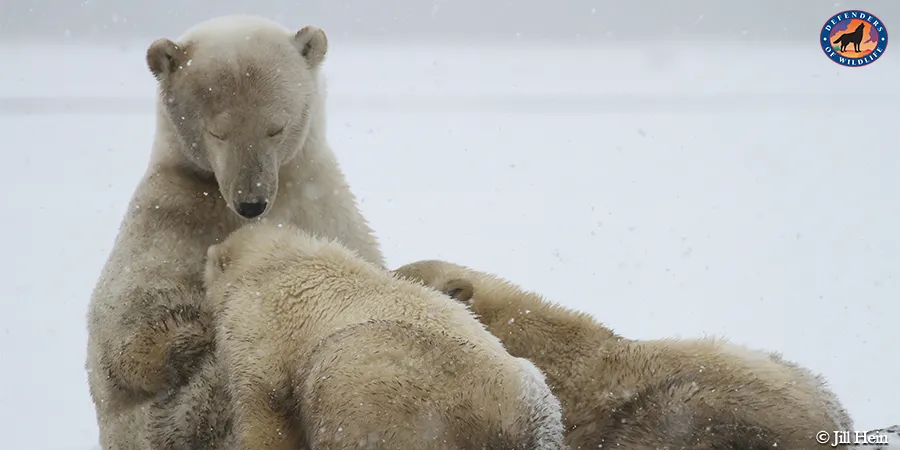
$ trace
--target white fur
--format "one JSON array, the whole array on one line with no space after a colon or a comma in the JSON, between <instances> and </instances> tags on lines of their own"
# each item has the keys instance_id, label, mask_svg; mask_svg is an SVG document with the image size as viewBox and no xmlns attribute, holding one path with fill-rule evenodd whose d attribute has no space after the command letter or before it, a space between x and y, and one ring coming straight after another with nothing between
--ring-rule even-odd
<instances>
[{"instance_id":1,"label":"white fur","mask_svg":"<svg viewBox=\"0 0 900 450\"><path fill-rule=\"evenodd\" d=\"M524 358L516 358L522 367L522 396L526 404L534 405L530 420L534 422L534 426L537 430L536 442L540 449L550 450L562 448L560 443L565 441L563 430L558 424L562 422L561 406L558 400L552 393L546 383L545 375L530 361Z\"/></svg>"},{"instance_id":2,"label":"white fur","mask_svg":"<svg viewBox=\"0 0 900 450\"><path fill-rule=\"evenodd\" d=\"M279 35L288 36L294 33L291 30L279 23L263 17L240 14L235 14L212 18L198 23L187 29L177 40L181 42L198 41L219 44L220 47L225 47L234 41L243 39L252 32L265 32L274 37Z\"/></svg>"}]
</instances>

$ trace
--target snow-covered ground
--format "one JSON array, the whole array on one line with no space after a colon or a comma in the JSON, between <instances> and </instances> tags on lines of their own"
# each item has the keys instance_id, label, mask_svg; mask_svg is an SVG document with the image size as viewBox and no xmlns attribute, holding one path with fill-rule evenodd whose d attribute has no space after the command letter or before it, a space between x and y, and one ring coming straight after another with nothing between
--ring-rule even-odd
<instances>
[{"instance_id":1,"label":"snow-covered ground","mask_svg":"<svg viewBox=\"0 0 900 450\"><path fill-rule=\"evenodd\" d=\"M761 44L739 47L686 44L651 49L637 44L575 49L566 44L456 47L332 45L326 67L330 82L330 138L364 210L379 235L391 267L424 258L442 258L493 271L564 304L589 311L621 333L636 338L714 334L778 352L826 375L863 430L900 423L900 390L897 386L900 303L900 57L891 53L867 68L843 68L827 60L813 39L808 46ZM116 48L8 44L0 48L0 114L3 244L0 331L0 421L5 449L88 449L96 446L96 423L83 372L86 305L133 189L145 167L153 131L153 80L144 64L144 43Z\"/></svg>"}]
</instances>

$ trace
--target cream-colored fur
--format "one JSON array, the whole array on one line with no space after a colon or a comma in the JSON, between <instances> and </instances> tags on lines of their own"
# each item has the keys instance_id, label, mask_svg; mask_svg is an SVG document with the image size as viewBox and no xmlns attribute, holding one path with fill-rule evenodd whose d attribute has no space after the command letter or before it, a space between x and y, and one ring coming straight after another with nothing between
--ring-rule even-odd
<instances>
[{"instance_id":1,"label":"cream-colored fur","mask_svg":"<svg viewBox=\"0 0 900 450\"><path fill-rule=\"evenodd\" d=\"M92 295L88 316L87 368L103 449L215 448L228 432L229 420L223 411L223 389L218 380L217 362L209 355L213 340L210 311L205 307L202 276L207 248L249 220L235 213L236 204L259 201L265 207L255 219L297 225L312 233L338 239L375 265L384 266L378 243L362 215L326 140L323 81L319 72L327 47L325 33L311 26L294 32L266 19L243 16L216 18L193 27L175 42L161 38L147 49L147 64L159 83L155 139L147 171L134 193L113 248Z\"/></svg>"},{"instance_id":2,"label":"cream-colored fur","mask_svg":"<svg viewBox=\"0 0 900 450\"><path fill-rule=\"evenodd\" d=\"M210 246L206 271L208 302L215 312L216 354L226 369L238 449L294 449L304 446L326 449L377 448L418 449L563 449L563 430L560 408L539 371L531 363L509 355L497 338L487 332L465 307L430 289L394 277L382 268L365 261L339 243L312 236L292 226L248 225L233 233L224 243Z\"/></svg>"},{"instance_id":3,"label":"cream-colored fur","mask_svg":"<svg viewBox=\"0 0 900 450\"><path fill-rule=\"evenodd\" d=\"M668 339L637 341L623 338L588 315L561 307L498 277L448 262L432 260L411 263L393 271L397 274L436 289L468 305L493 334L498 336L512 355L529 359L546 374L548 384L562 404L570 448L619 448L624 450L675 449L761 449L782 448L796 450L821 448L814 437L819 430L852 430L853 424L842 406L820 377L773 354L753 350L718 339Z\"/></svg>"}]
</instances>

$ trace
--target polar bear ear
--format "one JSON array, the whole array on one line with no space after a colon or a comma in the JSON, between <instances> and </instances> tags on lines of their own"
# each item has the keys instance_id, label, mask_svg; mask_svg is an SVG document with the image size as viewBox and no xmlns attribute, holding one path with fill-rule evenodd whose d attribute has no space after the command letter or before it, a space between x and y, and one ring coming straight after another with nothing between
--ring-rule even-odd
<instances>
[{"instance_id":1,"label":"polar bear ear","mask_svg":"<svg viewBox=\"0 0 900 450\"><path fill-rule=\"evenodd\" d=\"M474 286L468 280L462 279L451 279L445 283L441 291L453 299L462 302L469 302L472 298L474 294Z\"/></svg>"},{"instance_id":2,"label":"polar bear ear","mask_svg":"<svg viewBox=\"0 0 900 450\"><path fill-rule=\"evenodd\" d=\"M231 257L227 251L224 244L214 244L209 247L207 251L207 266L219 272L223 272L231 261Z\"/></svg>"},{"instance_id":3,"label":"polar bear ear","mask_svg":"<svg viewBox=\"0 0 900 450\"><path fill-rule=\"evenodd\" d=\"M306 60L311 68L314 68L321 64L325 57L328 45L326 34L322 29L311 26L306 26L299 30L294 37L294 45L301 54Z\"/></svg>"},{"instance_id":4,"label":"polar bear ear","mask_svg":"<svg viewBox=\"0 0 900 450\"><path fill-rule=\"evenodd\" d=\"M147 49L146 60L149 68L151 72L157 80L162 80L175 71L181 65L181 61L186 54L184 50L172 41L164 37L153 42Z\"/></svg>"}]
</instances>

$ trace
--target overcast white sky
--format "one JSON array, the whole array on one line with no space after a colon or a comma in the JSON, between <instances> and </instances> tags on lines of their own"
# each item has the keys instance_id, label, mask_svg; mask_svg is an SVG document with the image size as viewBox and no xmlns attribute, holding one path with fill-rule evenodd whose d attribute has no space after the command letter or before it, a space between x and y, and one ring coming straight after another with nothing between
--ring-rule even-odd
<instances>
[{"instance_id":1,"label":"overcast white sky","mask_svg":"<svg viewBox=\"0 0 900 450\"><path fill-rule=\"evenodd\" d=\"M637 0L620 1L600 0L294 0L155 0L151 2L112 0L3 0L0 9L0 39L19 39L24 36L54 40L102 39L114 36L144 38L176 35L197 21L220 14L237 13L261 14L298 27L308 24L321 26L333 37L349 39L421 40L436 41L474 40L558 40L569 41L614 39L674 39L688 37L718 38L722 37L751 40L814 40L820 28L832 13L852 8L866 10L900 30L900 0L857 0L850 2L827 0Z\"/></svg>"}]
</instances>

